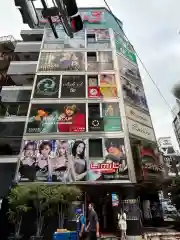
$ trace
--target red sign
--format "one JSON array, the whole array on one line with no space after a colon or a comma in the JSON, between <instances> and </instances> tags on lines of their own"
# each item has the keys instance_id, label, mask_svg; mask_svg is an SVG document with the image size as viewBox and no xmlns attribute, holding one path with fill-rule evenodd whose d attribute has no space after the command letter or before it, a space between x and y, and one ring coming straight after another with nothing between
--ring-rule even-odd
<instances>
[{"instance_id":1,"label":"red sign","mask_svg":"<svg viewBox=\"0 0 180 240\"><path fill-rule=\"evenodd\" d=\"M100 89L101 88L94 86L96 87L88 87L88 97L91 98L99 98L101 96Z\"/></svg>"},{"instance_id":2,"label":"red sign","mask_svg":"<svg viewBox=\"0 0 180 240\"><path fill-rule=\"evenodd\" d=\"M90 169L94 171L97 171L103 173L115 173L117 169L118 169L122 166L118 163L112 162L114 163L101 163L93 164L95 163L90 163Z\"/></svg>"}]
</instances>

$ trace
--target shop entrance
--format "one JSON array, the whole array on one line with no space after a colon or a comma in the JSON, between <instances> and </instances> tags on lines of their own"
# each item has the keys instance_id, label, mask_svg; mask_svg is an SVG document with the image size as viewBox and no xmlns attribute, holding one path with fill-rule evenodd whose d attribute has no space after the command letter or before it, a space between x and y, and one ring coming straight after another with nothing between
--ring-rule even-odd
<instances>
[{"instance_id":1,"label":"shop entrance","mask_svg":"<svg viewBox=\"0 0 180 240\"><path fill-rule=\"evenodd\" d=\"M88 191L87 193L86 208L87 218L88 216L88 204L93 202L96 213L97 211L100 227L100 232L103 233L112 233L116 232L117 226L117 220L118 208L113 206L112 199L112 193L105 191L100 190L96 191Z\"/></svg>"}]
</instances>

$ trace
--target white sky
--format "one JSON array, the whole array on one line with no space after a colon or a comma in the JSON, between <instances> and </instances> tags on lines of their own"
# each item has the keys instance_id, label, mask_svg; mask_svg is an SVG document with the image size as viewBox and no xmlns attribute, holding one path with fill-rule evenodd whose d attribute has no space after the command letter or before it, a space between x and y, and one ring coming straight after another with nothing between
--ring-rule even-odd
<instances>
[{"instance_id":1,"label":"white sky","mask_svg":"<svg viewBox=\"0 0 180 240\"><path fill-rule=\"evenodd\" d=\"M180 6L180 0L175 0L107 0L113 12L123 23L125 32L138 53L160 89L171 106L175 105L175 100L171 92L173 86L180 78L180 69L179 65L180 61L180 36L178 32L180 29L180 16L179 12ZM140 67L146 94L155 130L157 137L171 136L176 145L176 141L172 127L172 117L170 111L160 96L158 92L149 78L142 68ZM3 0L3 3L0 8L0 36L12 35L16 38L20 38L20 30L24 29L28 29L28 26L22 24L21 15L14 5L14 1L10 0ZM88 7L105 6L103 0L77 0L79 7Z\"/></svg>"}]
</instances>

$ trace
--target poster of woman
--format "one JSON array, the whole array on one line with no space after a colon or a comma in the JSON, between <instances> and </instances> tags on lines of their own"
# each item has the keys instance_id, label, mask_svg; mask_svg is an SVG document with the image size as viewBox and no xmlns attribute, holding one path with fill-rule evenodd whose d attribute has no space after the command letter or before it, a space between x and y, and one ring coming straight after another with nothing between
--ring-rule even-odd
<instances>
[{"instance_id":1,"label":"poster of woman","mask_svg":"<svg viewBox=\"0 0 180 240\"><path fill-rule=\"evenodd\" d=\"M86 181L87 169L86 144L85 140L80 139L81 140L62 140L40 141L26 141L24 147L20 161L19 174L19 179L22 181L54 181L58 182L67 183L77 181Z\"/></svg>"}]
</instances>

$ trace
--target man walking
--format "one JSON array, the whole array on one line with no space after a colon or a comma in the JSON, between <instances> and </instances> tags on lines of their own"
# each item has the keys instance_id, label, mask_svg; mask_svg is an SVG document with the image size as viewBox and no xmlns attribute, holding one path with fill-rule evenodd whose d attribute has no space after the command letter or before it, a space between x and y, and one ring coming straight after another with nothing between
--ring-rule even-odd
<instances>
[{"instance_id":1,"label":"man walking","mask_svg":"<svg viewBox=\"0 0 180 240\"><path fill-rule=\"evenodd\" d=\"M86 239L85 238L85 219L82 209L79 209L76 211L77 217L76 221L77 225L77 232L80 240Z\"/></svg>"},{"instance_id":2,"label":"man walking","mask_svg":"<svg viewBox=\"0 0 180 240\"><path fill-rule=\"evenodd\" d=\"M90 203L88 207L89 211L89 215L88 218L89 222L87 228L88 233L89 231L89 240L97 240L97 239L99 236L99 222L97 214L92 203Z\"/></svg>"}]
</instances>

